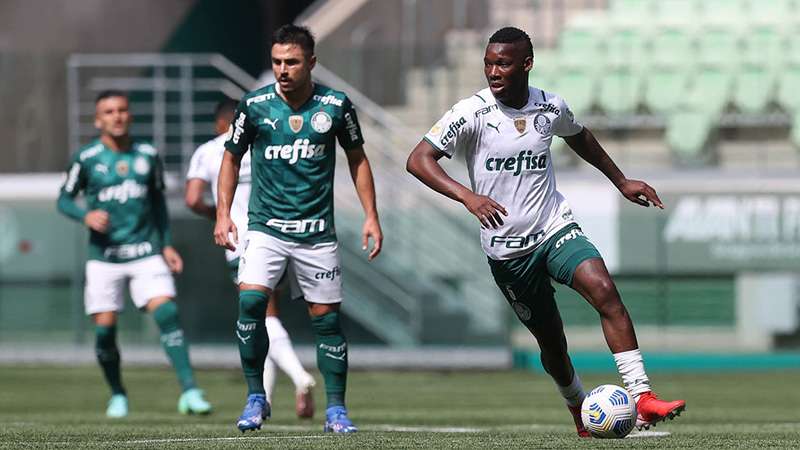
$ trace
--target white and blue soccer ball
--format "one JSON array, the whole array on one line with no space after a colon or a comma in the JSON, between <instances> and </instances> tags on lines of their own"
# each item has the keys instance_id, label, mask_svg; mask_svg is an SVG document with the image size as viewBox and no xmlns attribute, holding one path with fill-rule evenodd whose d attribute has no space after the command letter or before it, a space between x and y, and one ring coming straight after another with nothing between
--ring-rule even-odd
<instances>
[{"instance_id":1,"label":"white and blue soccer ball","mask_svg":"<svg viewBox=\"0 0 800 450\"><path fill-rule=\"evenodd\" d=\"M592 390L583 401L581 409L581 416L583 424L594 438L624 438L633 430L637 417L636 405L632 397L625 388L614 385L601 385Z\"/></svg>"}]
</instances>

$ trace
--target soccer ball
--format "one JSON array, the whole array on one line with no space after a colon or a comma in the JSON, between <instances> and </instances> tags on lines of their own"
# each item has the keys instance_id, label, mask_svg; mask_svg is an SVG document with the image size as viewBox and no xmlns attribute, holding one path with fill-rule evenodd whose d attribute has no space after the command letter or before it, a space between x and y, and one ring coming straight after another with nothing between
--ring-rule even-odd
<instances>
[{"instance_id":1,"label":"soccer ball","mask_svg":"<svg viewBox=\"0 0 800 450\"><path fill-rule=\"evenodd\" d=\"M631 395L624 388L614 385L601 385L592 390L583 401L581 411L582 422L594 438L623 438L629 434L634 427L637 416L636 406Z\"/></svg>"}]
</instances>

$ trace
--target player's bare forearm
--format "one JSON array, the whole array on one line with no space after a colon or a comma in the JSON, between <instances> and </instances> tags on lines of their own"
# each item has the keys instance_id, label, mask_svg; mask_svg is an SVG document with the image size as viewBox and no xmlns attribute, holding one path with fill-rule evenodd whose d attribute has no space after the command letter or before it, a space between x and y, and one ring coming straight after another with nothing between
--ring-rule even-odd
<instances>
[{"instance_id":1,"label":"player's bare forearm","mask_svg":"<svg viewBox=\"0 0 800 450\"><path fill-rule=\"evenodd\" d=\"M575 135L564 138L567 143L580 157L603 173L613 184L619 188L622 183L626 179L624 175L600 144L588 128L584 127L582 131Z\"/></svg>"},{"instance_id":2,"label":"player's bare forearm","mask_svg":"<svg viewBox=\"0 0 800 450\"><path fill-rule=\"evenodd\" d=\"M185 203L191 210L197 214L208 218L214 220L216 216L216 210L215 206L208 204L204 199L204 194L207 183L201 179L194 178L187 180L185 192Z\"/></svg>"},{"instance_id":3,"label":"player's bare forearm","mask_svg":"<svg viewBox=\"0 0 800 450\"><path fill-rule=\"evenodd\" d=\"M369 162L362 148L347 151L348 164L349 170L360 202L367 218L377 219L378 215L376 205L376 197L373 176Z\"/></svg>"},{"instance_id":4,"label":"player's bare forearm","mask_svg":"<svg viewBox=\"0 0 800 450\"><path fill-rule=\"evenodd\" d=\"M624 197L630 201L646 207L653 205L663 210L664 207L655 190L645 182L626 178L622 172L588 129L584 127L581 132L573 136L569 136L564 138L568 145L583 159L599 170L617 187Z\"/></svg>"},{"instance_id":5,"label":"player's bare forearm","mask_svg":"<svg viewBox=\"0 0 800 450\"><path fill-rule=\"evenodd\" d=\"M465 198L470 194L474 194L471 190L450 177L441 166L438 161L443 155L427 142L422 140L414 149L409 156L406 167L407 171L433 190L463 204Z\"/></svg>"},{"instance_id":6,"label":"player's bare forearm","mask_svg":"<svg viewBox=\"0 0 800 450\"><path fill-rule=\"evenodd\" d=\"M221 217L229 217L231 206L237 185L242 155L236 155L226 150L223 155L223 160L220 169L217 188L218 194L216 213L217 220Z\"/></svg>"},{"instance_id":7,"label":"player's bare forearm","mask_svg":"<svg viewBox=\"0 0 800 450\"><path fill-rule=\"evenodd\" d=\"M453 179L447 174L437 161L444 155L423 139L413 150L407 161L407 170L426 185L439 193L463 204L468 211L474 215L484 228L496 228L504 223L500 215L508 215L504 207L487 196L477 194Z\"/></svg>"}]
</instances>

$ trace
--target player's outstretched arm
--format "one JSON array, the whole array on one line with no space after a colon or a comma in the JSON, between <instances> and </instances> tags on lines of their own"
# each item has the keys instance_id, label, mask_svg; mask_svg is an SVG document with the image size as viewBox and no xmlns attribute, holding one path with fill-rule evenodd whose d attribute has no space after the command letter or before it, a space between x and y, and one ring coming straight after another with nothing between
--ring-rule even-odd
<instances>
[{"instance_id":1,"label":"player's outstretched arm","mask_svg":"<svg viewBox=\"0 0 800 450\"><path fill-rule=\"evenodd\" d=\"M370 237L373 241L373 246L368 255L368 260L372 260L381 252L383 237L376 206L376 199L373 176L368 159L362 146L346 151L349 170L358 196L365 213L365 220L362 232L362 249L367 250Z\"/></svg>"},{"instance_id":2,"label":"player's outstretched arm","mask_svg":"<svg viewBox=\"0 0 800 450\"><path fill-rule=\"evenodd\" d=\"M216 207L205 202L204 195L207 184L205 180L197 178L191 178L186 181L184 201L188 208L197 214L208 218L214 220L216 216Z\"/></svg>"},{"instance_id":3,"label":"player's outstretched arm","mask_svg":"<svg viewBox=\"0 0 800 450\"><path fill-rule=\"evenodd\" d=\"M233 251L238 243L238 231L230 216L230 211L237 184L242 154L235 154L229 151L225 151L223 155L223 160L220 169L218 180L218 194L216 216L216 222L214 232L214 239L216 244Z\"/></svg>"},{"instance_id":4,"label":"player's outstretched arm","mask_svg":"<svg viewBox=\"0 0 800 450\"><path fill-rule=\"evenodd\" d=\"M655 190L645 182L638 180L627 179L622 172L595 138L591 131L584 127L578 134L564 137L567 143L580 157L599 170L619 189L623 196L630 201L646 207L652 204L657 207L663 209L664 207Z\"/></svg>"},{"instance_id":5,"label":"player's outstretched arm","mask_svg":"<svg viewBox=\"0 0 800 450\"><path fill-rule=\"evenodd\" d=\"M438 161L444 154L436 149L428 141L422 140L408 157L406 170L429 187L437 192L463 204L469 212L476 216L484 228L496 228L503 224L501 214L508 216L505 208L489 197L476 194L450 177L441 166Z\"/></svg>"}]
</instances>

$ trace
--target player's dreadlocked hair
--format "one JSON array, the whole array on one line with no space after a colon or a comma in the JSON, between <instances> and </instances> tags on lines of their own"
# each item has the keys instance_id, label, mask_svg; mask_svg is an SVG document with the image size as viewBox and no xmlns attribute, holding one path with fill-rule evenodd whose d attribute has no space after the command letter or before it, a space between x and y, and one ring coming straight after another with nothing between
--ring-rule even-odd
<instances>
[{"instance_id":1,"label":"player's dreadlocked hair","mask_svg":"<svg viewBox=\"0 0 800 450\"><path fill-rule=\"evenodd\" d=\"M128 98L127 94L120 90L111 89L102 91L96 96L95 100L95 104L99 103L99 102L108 98L115 97L122 97L126 99Z\"/></svg>"},{"instance_id":2,"label":"player's dreadlocked hair","mask_svg":"<svg viewBox=\"0 0 800 450\"><path fill-rule=\"evenodd\" d=\"M215 120L218 120L222 118L227 115L231 115L232 116L235 110L238 105L238 101L228 98L226 98L218 103L215 109Z\"/></svg>"},{"instance_id":3,"label":"player's dreadlocked hair","mask_svg":"<svg viewBox=\"0 0 800 450\"><path fill-rule=\"evenodd\" d=\"M489 39L489 43L497 43L512 44L518 42L526 42L529 54L528 56L533 57L533 48L531 40L528 34L520 29L513 27L505 27L496 31Z\"/></svg>"},{"instance_id":4,"label":"player's dreadlocked hair","mask_svg":"<svg viewBox=\"0 0 800 450\"><path fill-rule=\"evenodd\" d=\"M285 24L276 30L272 36L272 45L279 44L294 44L300 46L303 50L307 57L314 55L314 51L315 41L313 36L307 27L299 26L292 24Z\"/></svg>"}]
</instances>

